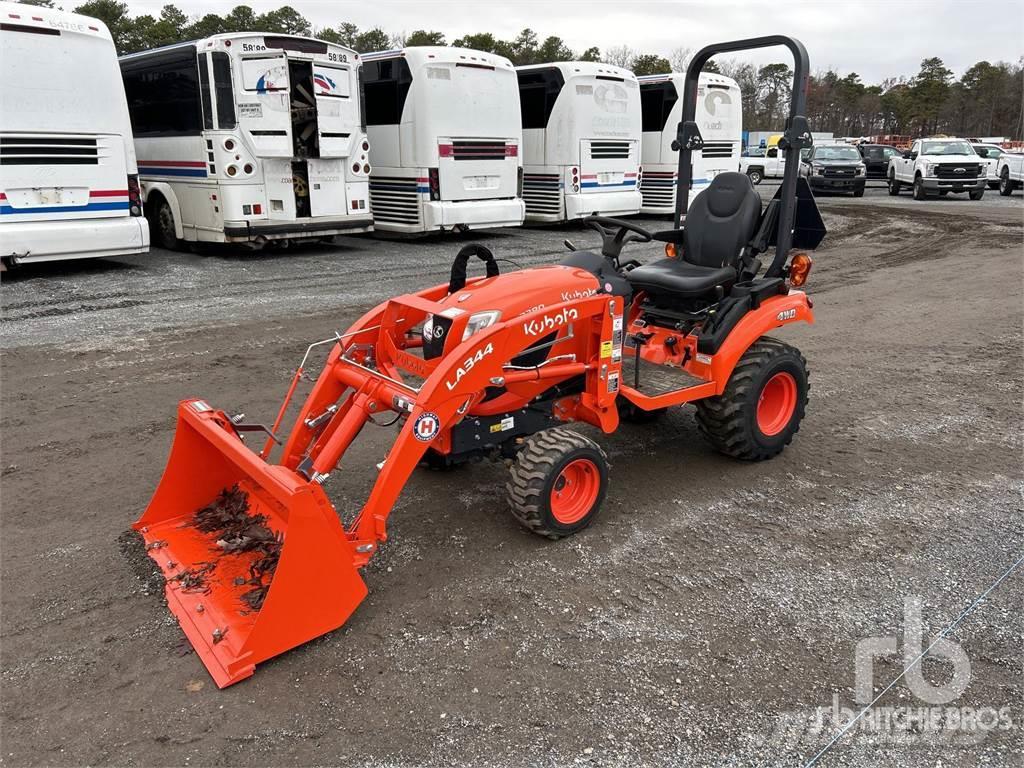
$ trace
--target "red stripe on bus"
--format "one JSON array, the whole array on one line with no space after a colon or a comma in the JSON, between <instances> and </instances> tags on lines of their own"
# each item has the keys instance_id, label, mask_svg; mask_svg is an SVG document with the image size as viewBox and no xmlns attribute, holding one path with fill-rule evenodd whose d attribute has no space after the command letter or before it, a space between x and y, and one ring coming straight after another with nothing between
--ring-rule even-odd
<instances>
[{"instance_id":1,"label":"red stripe on bus","mask_svg":"<svg viewBox=\"0 0 1024 768\"><path fill-rule=\"evenodd\" d=\"M92 190L90 193L90 197L105 197L126 196L129 194L128 190Z\"/></svg>"},{"instance_id":2,"label":"red stripe on bus","mask_svg":"<svg viewBox=\"0 0 1024 768\"><path fill-rule=\"evenodd\" d=\"M203 161L139 161L138 166L154 166L177 167L194 167L205 168L207 163Z\"/></svg>"}]
</instances>

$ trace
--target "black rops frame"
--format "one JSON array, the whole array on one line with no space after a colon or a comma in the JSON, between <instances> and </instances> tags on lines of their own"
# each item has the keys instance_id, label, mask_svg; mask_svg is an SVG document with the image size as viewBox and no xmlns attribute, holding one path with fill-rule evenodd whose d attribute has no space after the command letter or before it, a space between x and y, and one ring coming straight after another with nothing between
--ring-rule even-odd
<instances>
[{"instance_id":1,"label":"black rops frame","mask_svg":"<svg viewBox=\"0 0 1024 768\"><path fill-rule=\"evenodd\" d=\"M813 145L805 114L809 67L808 55L803 44L794 38L782 35L772 35L709 45L700 50L689 63L685 80L682 116L673 147L679 151L675 221L674 226L678 229L688 208L690 184L692 180L692 152L702 148L703 143L695 118L696 101L699 76L708 60L717 54L783 45L790 50L794 58L794 82L784 134L778 145L786 152L786 161L780 195L781 201L774 259L766 271L764 277L775 277L781 274L791 246L796 204L796 191L801 149Z\"/></svg>"}]
</instances>

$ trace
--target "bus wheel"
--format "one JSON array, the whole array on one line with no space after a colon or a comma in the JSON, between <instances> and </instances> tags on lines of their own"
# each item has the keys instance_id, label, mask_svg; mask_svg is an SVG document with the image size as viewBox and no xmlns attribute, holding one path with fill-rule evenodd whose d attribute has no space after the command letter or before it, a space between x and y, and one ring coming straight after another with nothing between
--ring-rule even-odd
<instances>
[{"instance_id":1,"label":"bus wheel","mask_svg":"<svg viewBox=\"0 0 1024 768\"><path fill-rule=\"evenodd\" d=\"M173 212L166 200L161 197L156 200L156 205L151 208L150 220L151 236L152 242L162 248L170 250L177 250L180 246L180 241L176 235L175 222Z\"/></svg>"}]
</instances>

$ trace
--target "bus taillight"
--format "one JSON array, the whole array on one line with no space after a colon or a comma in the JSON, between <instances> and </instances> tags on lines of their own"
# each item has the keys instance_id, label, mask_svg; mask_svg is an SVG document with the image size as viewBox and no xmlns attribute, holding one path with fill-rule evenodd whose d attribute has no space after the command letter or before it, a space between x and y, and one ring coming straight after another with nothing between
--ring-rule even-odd
<instances>
[{"instance_id":1,"label":"bus taillight","mask_svg":"<svg viewBox=\"0 0 1024 768\"><path fill-rule=\"evenodd\" d=\"M132 174L127 176L127 183L129 207L130 214L133 216L143 216L142 205L141 190L138 175Z\"/></svg>"},{"instance_id":2,"label":"bus taillight","mask_svg":"<svg viewBox=\"0 0 1024 768\"><path fill-rule=\"evenodd\" d=\"M430 198L432 200L440 200L439 170L435 168L432 168L428 170Z\"/></svg>"}]
</instances>

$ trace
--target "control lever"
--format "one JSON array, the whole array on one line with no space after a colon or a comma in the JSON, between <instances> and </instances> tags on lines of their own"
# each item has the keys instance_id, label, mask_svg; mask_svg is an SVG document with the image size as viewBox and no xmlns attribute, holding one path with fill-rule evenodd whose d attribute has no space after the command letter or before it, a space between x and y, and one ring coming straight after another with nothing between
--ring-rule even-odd
<instances>
[{"instance_id":1,"label":"control lever","mask_svg":"<svg viewBox=\"0 0 1024 768\"><path fill-rule=\"evenodd\" d=\"M578 250L574 243L570 239L566 239L562 242L570 252L574 252Z\"/></svg>"}]
</instances>

